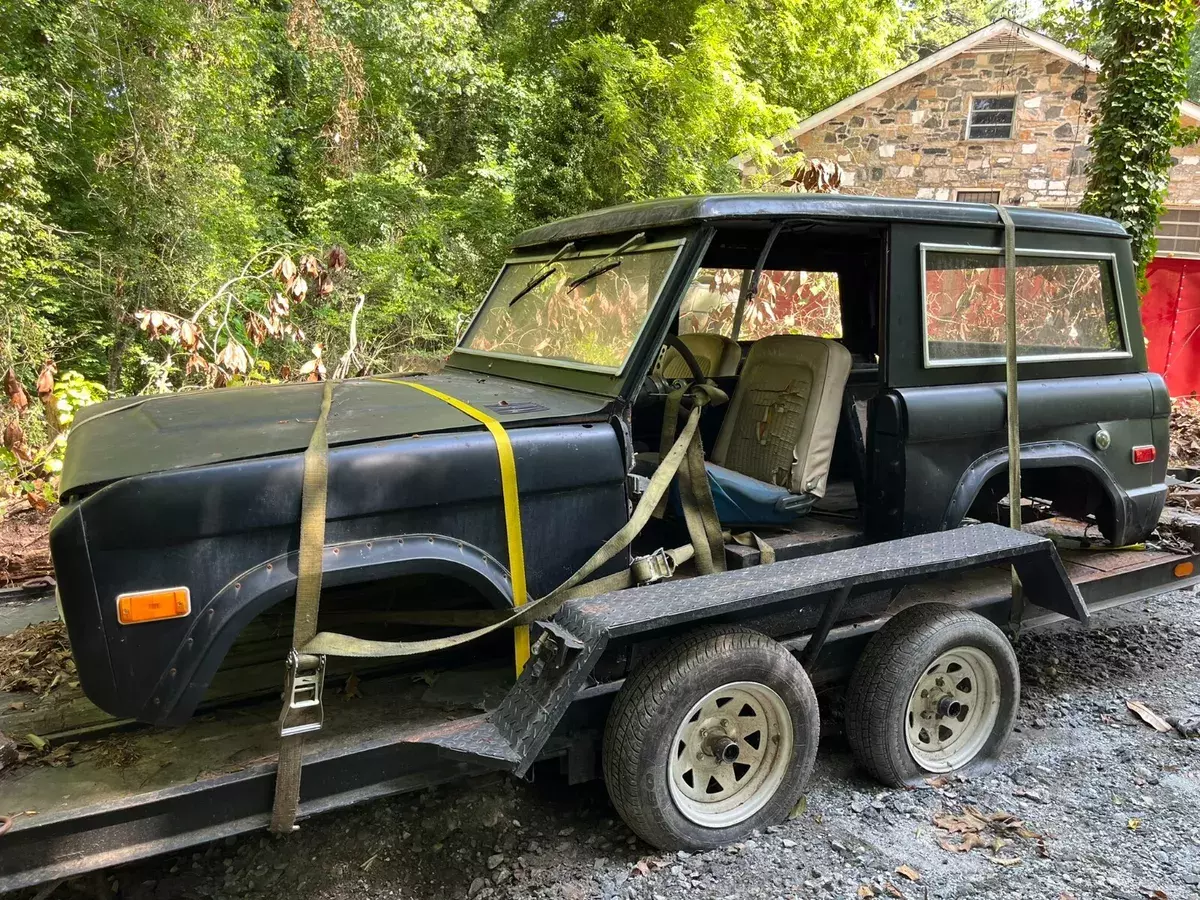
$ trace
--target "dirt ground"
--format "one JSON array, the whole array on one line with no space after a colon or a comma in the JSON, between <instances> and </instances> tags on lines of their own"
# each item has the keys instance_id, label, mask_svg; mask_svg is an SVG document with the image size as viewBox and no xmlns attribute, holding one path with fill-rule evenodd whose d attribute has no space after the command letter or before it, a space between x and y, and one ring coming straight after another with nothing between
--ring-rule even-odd
<instances>
[{"instance_id":1,"label":"dirt ground","mask_svg":"<svg viewBox=\"0 0 1200 900\"><path fill-rule=\"evenodd\" d=\"M734 847L701 854L661 853L642 843L617 819L599 782L570 788L555 771L537 771L533 783L494 777L382 801L308 821L291 837L250 836L106 872L108 895L136 900L191 898L346 900L417 898L421 900L584 900L699 900L703 898L1047 898L1200 899L1200 739L1156 731L1128 712L1126 702L1139 699L1163 716L1186 721L1200 713L1200 596L1188 590L1098 616L1090 632L1068 623L1023 636L1018 643L1024 686L1018 729L1002 761L989 772L934 782L918 790L884 790L855 769L837 723L837 697L823 697L825 729L816 775L792 819ZM52 898L82 897L82 887L66 884Z\"/></svg>"},{"instance_id":2,"label":"dirt ground","mask_svg":"<svg viewBox=\"0 0 1200 900\"><path fill-rule=\"evenodd\" d=\"M8 505L0 505L0 588L18 585L34 579L52 575L49 550L48 529L53 510L38 511L29 507L22 501L14 501Z\"/></svg>"}]
</instances>

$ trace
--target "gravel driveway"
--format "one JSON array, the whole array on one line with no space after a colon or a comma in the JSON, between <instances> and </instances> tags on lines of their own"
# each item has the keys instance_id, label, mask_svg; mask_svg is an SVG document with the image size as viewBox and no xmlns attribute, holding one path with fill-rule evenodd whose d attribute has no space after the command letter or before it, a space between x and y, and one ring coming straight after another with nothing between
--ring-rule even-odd
<instances>
[{"instance_id":1,"label":"gravel driveway","mask_svg":"<svg viewBox=\"0 0 1200 900\"><path fill-rule=\"evenodd\" d=\"M787 822L732 848L700 854L662 854L639 842L616 818L599 783L570 788L553 772L540 772L534 784L493 777L385 801L306 822L295 836L234 838L192 854L112 870L105 876L122 898L309 898L327 900L475 898L644 898L648 899L865 897L1200 898L1200 740L1156 731L1129 713L1125 701L1140 700L1167 718L1194 719L1200 711L1200 597L1189 590L1100 615L1089 633L1067 623L1023 636L1018 647L1025 687L1018 729L1000 766L967 779L936 779L918 791L882 790L855 770L836 719L837 697L822 697L826 732L810 792ZM54 897L78 896L65 884Z\"/></svg>"}]
</instances>

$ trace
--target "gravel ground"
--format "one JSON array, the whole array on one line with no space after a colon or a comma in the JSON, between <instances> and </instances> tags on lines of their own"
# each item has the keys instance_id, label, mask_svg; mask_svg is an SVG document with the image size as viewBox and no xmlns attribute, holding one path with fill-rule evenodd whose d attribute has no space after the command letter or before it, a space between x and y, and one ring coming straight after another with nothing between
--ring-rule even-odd
<instances>
[{"instance_id":1,"label":"gravel ground","mask_svg":"<svg viewBox=\"0 0 1200 900\"><path fill-rule=\"evenodd\" d=\"M936 779L920 790L884 790L855 770L834 714L837 698L824 698L826 732L810 792L788 821L734 847L701 854L663 854L643 844L616 818L599 783L570 788L554 772L540 772L534 783L487 777L311 820L294 836L231 839L191 854L125 867L104 874L114 894L136 899L301 897L316 900L391 898L506 900L513 898L691 900L698 898L951 897L1200 899L1200 740L1156 731L1131 715L1125 701L1139 699L1164 716L1190 720L1200 713L1200 595L1181 592L1099 616L1090 633L1068 624L1025 635L1018 644L1025 689L1016 733L1003 761L989 772L964 779ZM963 808L976 808L987 823L974 850L946 849L976 840L935 827L936 823L971 827ZM80 896L65 884L53 897Z\"/></svg>"}]
</instances>

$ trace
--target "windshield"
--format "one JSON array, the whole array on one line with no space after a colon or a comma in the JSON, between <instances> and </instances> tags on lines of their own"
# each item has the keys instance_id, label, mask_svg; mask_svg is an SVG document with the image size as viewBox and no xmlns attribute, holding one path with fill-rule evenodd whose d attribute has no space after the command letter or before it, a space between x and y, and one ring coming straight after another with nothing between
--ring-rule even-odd
<instances>
[{"instance_id":1,"label":"windshield","mask_svg":"<svg viewBox=\"0 0 1200 900\"><path fill-rule=\"evenodd\" d=\"M570 258L510 261L506 264L475 321L461 343L461 349L543 360L561 361L620 371L627 359L677 255L678 245L631 249L620 253L605 251Z\"/></svg>"}]
</instances>

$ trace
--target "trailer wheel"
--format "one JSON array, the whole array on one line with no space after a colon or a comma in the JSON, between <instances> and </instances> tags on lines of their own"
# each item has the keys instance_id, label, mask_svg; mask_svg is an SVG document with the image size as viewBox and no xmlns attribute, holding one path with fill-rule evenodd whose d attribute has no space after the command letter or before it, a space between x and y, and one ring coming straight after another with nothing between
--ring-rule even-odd
<instances>
[{"instance_id":1,"label":"trailer wheel","mask_svg":"<svg viewBox=\"0 0 1200 900\"><path fill-rule=\"evenodd\" d=\"M782 645L761 633L734 627L704 628L666 646L633 673L621 689L608 716L603 745L603 770L608 793L621 817L643 840L662 849L709 849L738 840L756 829L781 821L795 805L812 771L820 733L817 700L807 673Z\"/></svg>"},{"instance_id":2,"label":"trailer wheel","mask_svg":"<svg viewBox=\"0 0 1200 900\"><path fill-rule=\"evenodd\" d=\"M980 615L945 604L930 603L907 608L892 618L871 638L854 671L847 691L845 721L847 738L857 762L885 785L898 787L912 784L929 775L956 771L996 758L1009 738L1016 717L1020 694L1019 667L1011 643L997 626Z\"/></svg>"}]
</instances>

